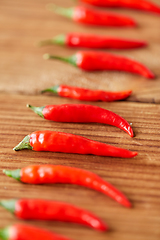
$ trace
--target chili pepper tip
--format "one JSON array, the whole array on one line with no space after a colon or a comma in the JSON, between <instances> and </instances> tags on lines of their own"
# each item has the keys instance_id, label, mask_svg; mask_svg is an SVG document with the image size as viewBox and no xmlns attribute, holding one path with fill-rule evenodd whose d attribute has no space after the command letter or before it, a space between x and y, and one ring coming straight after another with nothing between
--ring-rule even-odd
<instances>
[{"instance_id":1,"label":"chili pepper tip","mask_svg":"<svg viewBox=\"0 0 160 240\"><path fill-rule=\"evenodd\" d=\"M32 147L29 142L30 138L30 137L28 134L18 145L13 148L13 150L18 151L18 150L27 149L32 149Z\"/></svg>"},{"instance_id":2,"label":"chili pepper tip","mask_svg":"<svg viewBox=\"0 0 160 240\"><path fill-rule=\"evenodd\" d=\"M120 201L117 200L117 202L118 202L124 206L124 207L131 208L132 206L131 202L127 199L123 198L124 199L119 199Z\"/></svg>"},{"instance_id":3,"label":"chili pepper tip","mask_svg":"<svg viewBox=\"0 0 160 240\"><path fill-rule=\"evenodd\" d=\"M27 107L31 109L32 110L41 117L44 118L44 116L42 112L45 107L41 106L43 107L35 107L31 105L27 104Z\"/></svg>"},{"instance_id":4,"label":"chili pepper tip","mask_svg":"<svg viewBox=\"0 0 160 240\"><path fill-rule=\"evenodd\" d=\"M22 170L18 169L15 169L17 170L3 170L3 173L7 175L9 177L11 177L19 181L20 181L20 171Z\"/></svg>"},{"instance_id":5,"label":"chili pepper tip","mask_svg":"<svg viewBox=\"0 0 160 240\"><path fill-rule=\"evenodd\" d=\"M4 208L12 213L16 212L15 211L15 205L17 200L13 199L9 200L4 200L0 201L0 205Z\"/></svg>"},{"instance_id":6,"label":"chili pepper tip","mask_svg":"<svg viewBox=\"0 0 160 240\"><path fill-rule=\"evenodd\" d=\"M138 152L132 151L131 153L131 157L134 157L138 155Z\"/></svg>"},{"instance_id":7,"label":"chili pepper tip","mask_svg":"<svg viewBox=\"0 0 160 240\"><path fill-rule=\"evenodd\" d=\"M147 75L146 73L146 77L151 79L155 79L156 77L156 75L150 71L150 73L149 71ZM144 76L145 76L145 75L144 74Z\"/></svg>"}]
</instances>

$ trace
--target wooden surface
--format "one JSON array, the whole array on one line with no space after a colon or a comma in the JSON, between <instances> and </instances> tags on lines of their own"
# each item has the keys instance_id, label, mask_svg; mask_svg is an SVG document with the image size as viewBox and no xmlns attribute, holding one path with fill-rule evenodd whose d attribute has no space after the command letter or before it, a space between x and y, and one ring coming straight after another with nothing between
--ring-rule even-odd
<instances>
[{"instance_id":1,"label":"wooden surface","mask_svg":"<svg viewBox=\"0 0 160 240\"><path fill-rule=\"evenodd\" d=\"M0 50L1 54L0 75L0 137L1 141L0 150L0 199L6 199L26 197L49 199L66 201L91 211L104 220L110 226L110 231L106 233L101 233L80 225L56 222L38 222L32 221L28 223L51 230L75 240L119 240L160 240L160 234L160 146L160 105L155 103L160 103L160 44L160 17L142 12L116 9L116 13L123 13L135 18L140 26L136 29L100 28L79 26L44 9L48 2L44 0L35 1L5 0L0 0ZM113 51L114 53L126 55L142 62L148 66L157 76L156 80L148 80L136 75L116 72L86 73L66 64L55 61L44 61L41 56L47 52L68 56L76 51L57 46L38 48L34 45L40 40L70 31L85 32L103 34L149 41L149 46L145 49L122 51ZM38 95L41 89L60 83L95 89L118 90L133 89L133 94L127 101L111 103L89 103L111 110L125 118L133 127L135 137L131 138L124 132L115 127L101 124L84 124L56 123L42 119L27 108L26 104L41 106L49 104L80 103L79 101L52 96ZM134 205L131 209L126 209L108 197L89 189L69 184L61 184L38 186L21 184L3 174L2 169L15 169L34 164L59 164L81 168L92 171L111 183L124 193ZM131 150L138 151L139 155L132 159L126 159L85 155L42 152L37 152L26 150L16 152L12 150L24 136L34 131L44 129L67 132L80 135L88 138ZM19 220L0 207L0 229ZM54 2L62 6L72 6L72 1L55 0ZM136 103L136 101L145 102L147 103ZM155 0L155 4L160 2Z\"/></svg>"},{"instance_id":2,"label":"wooden surface","mask_svg":"<svg viewBox=\"0 0 160 240\"><path fill-rule=\"evenodd\" d=\"M31 94L38 94L43 88L58 84L69 84L74 86L85 87L93 89L102 89L116 91L129 89L133 89L133 94L128 100L132 101L149 102L160 102L160 43L160 17L156 15L144 12L127 10L121 9L109 10L132 17L138 22L138 28L105 28L84 26L74 23L70 20L46 10L45 6L49 2L45 0L34 1L30 0L26 1L20 1L0 0L0 9L1 13L0 18L0 42L1 61L0 68L1 77L0 86L0 92ZM137 75L121 72L94 72L87 73L65 63L60 62L56 60L52 61L47 61L43 60L42 55L46 52L63 56L68 56L75 53L78 49L69 49L59 46L54 46L39 48L34 45L41 40L50 38L59 34L71 32L77 32L104 35L142 40L146 40L149 44L147 48L132 50L108 50L111 52L129 57L143 63L154 72L157 76L155 80L149 80ZM69 0L53 0L57 5L69 7L73 6L73 1ZM159 0L151 0L156 3L159 3Z\"/></svg>"},{"instance_id":3,"label":"wooden surface","mask_svg":"<svg viewBox=\"0 0 160 240\"><path fill-rule=\"evenodd\" d=\"M160 236L160 200L160 188L159 184L160 178L160 140L159 136L160 132L159 120L160 116L160 105L120 102L122 103L97 103L96 105L113 111L125 118L133 127L135 137L131 138L124 132L115 127L99 124L81 124L59 123L44 120L32 112L30 109L26 108L26 104L40 105L66 103L78 103L78 101L65 100L57 97L37 96L25 97L27 96L9 95L0 95L0 127L1 137L0 160L0 197L5 199L26 197L61 200L74 204L89 210L96 214L104 220L109 225L111 230L107 233L100 233L84 227L75 224L71 224L54 222L29 222L38 226L45 227L56 232L66 235L74 240L87 239L97 240L112 239L130 240L134 239L139 240L158 240ZM61 164L69 166L78 167L95 172L97 174L114 185L125 194L129 198L133 205L133 209L126 209L108 197L94 191L81 187L64 184L37 186L21 184L9 178L2 173L2 169L14 169L33 164ZM70 154L43 152L37 152L26 150L16 152L11 149L20 142L24 136L34 131L45 129L59 131L63 131L87 137L92 139L139 152L139 155L132 159L125 159L87 155ZM0 228L17 221L11 214L0 208Z\"/></svg>"}]
</instances>

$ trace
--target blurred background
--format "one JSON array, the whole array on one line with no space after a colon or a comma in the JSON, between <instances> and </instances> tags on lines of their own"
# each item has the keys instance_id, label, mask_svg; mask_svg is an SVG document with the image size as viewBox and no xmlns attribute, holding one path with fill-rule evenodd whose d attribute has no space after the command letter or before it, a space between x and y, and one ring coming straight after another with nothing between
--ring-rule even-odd
<instances>
[{"instance_id":1,"label":"blurred background","mask_svg":"<svg viewBox=\"0 0 160 240\"><path fill-rule=\"evenodd\" d=\"M160 18L158 15L146 12L121 8L102 9L104 10L121 14L131 17L137 21L138 25L136 28L106 27L86 26L76 23L71 20L56 14L46 9L47 3L52 3L64 7L72 7L77 5L79 1L65 0L54 0L51 2L44 0L40 0L36 2L31 0L25 1L15 0L17 1L4 0L0 0L0 7L1 12L0 19L0 62L0 92L31 94L39 94L40 90L60 83L89 88L94 89L101 89L115 91L132 89L134 94L127 100L131 101L152 102L160 102L160 97L159 93L160 89L160 44ZM68 56L74 54L78 49L69 48L55 45L42 47L37 47L37 43L42 40L51 38L59 34L63 34L73 32L103 35L117 37L121 37L127 39L143 40L148 42L148 46L145 48L129 50L104 50L129 57L142 63L152 70L158 77L154 80L149 80L137 75L121 72L112 71L94 72L84 72L68 64L60 62L56 60L46 61L42 57L44 53L50 53L55 55ZM151 1L159 4L158 0Z\"/></svg>"}]
</instances>

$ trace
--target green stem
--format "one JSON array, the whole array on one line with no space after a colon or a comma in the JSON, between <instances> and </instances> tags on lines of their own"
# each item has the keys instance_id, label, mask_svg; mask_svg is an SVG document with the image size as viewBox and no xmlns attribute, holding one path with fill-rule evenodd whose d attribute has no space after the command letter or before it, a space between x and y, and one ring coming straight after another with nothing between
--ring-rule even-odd
<instances>
[{"instance_id":1,"label":"green stem","mask_svg":"<svg viewBox=\"0 0 160 240\"><path fill-rule=\"evenodd\" d=\"M48 54L44 54L43 57L45 59L56 59L66 62L75 66L77 66L77 56L75 55L69 56L71 57L65 57L67 58L58 56Z\"/></svg>"},{"instance_id":2,"label":"green stem","mask_svg":"<svg viewBox=\"0 0 160 240\"><path fill-rule=\"evenodd\" d=\"M15 207L17 200L11 199L13 200L4 200L0 201L0 205L6 209L7 210L14 214L15 210Z\"/></svg>"},{"instance_id":3,"label":"green stem","mask_svg":"<svg viewBox=\"0 0 160 240\"><path fill-rule=\"evenodd\" d=\"M54 86L50 88L42 90L41 93L47 92L51 92L57 94L58 94L59 85L55 85L57 86Z\"/></svg>"},{"instance_id":4,"label":"green stem","mask_svg":"<svg viewBox=\"0 0 160 240\"><path fill-rule=\"evenodd\" d=\"M10 236L9 235L9 227L5 228L0 230L0 239L5 240L9 240Z\"/></svg>"},{"instance_id":5,"label":"green stem","mask_svg":"<svg viewBox=\"0 0 160 240\"><path fill-rule=\"evenodd\" d=\"M53 45L51 44L65 45L66 41L66 36L63 34L59 35L54 37L54 38L42 41L41 40L38 44L38 46Z\"/></svg>"},{"instance_id":6,"label":"green stem","mask_svg":"<svg viewBox=\"0 0 160 240\"><path fill-rule=\"evenodd\" d=\"M48 10L52 11L58 14L66 17L72 19L74 14L74 8L65 8L57 6L54 4L49 4L46 6Z\"/></svg>"},{"instance_id":7,"label":"green stem","mask_svg":"<svg viewBox=\"0 0 160 240\"><path fill-rule=\"evenodd\" d=\"M30 141L30 137L28 134L17 146L13 148L13 150L18 151L18 150L27 149L32 149L32 145L31 147L30 143L29 139Z\"/></svg>"},{"instance_id":8,"label":"green stem","mask_svg":"<svg viewBox=\"0 0 160 240\"><path fill-rule=\"evenodd\" d=\"M18 181L20 181L21 176L20 175L21 169L17 169L15 170L3 170L3 173L10 177L11 177L17 180Z\"/></svg>"},{"instance_id":9,"label":"green stem","mask_svg":"<svg viewBox=\"0 0 160 240\"><path fill-rule=\"evenodd\" d=\"M29 105L26 106L28 107L41 117L44 118L43 112L42 114L44 108L46 107L42 106L44 107L36 107Z\"/></svg>"}]
</instances>

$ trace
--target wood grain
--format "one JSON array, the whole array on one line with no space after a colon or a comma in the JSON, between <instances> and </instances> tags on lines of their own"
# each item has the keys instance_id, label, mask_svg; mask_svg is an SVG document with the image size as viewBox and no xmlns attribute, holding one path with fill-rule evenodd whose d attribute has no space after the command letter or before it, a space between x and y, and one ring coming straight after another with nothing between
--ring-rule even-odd
<instances>
[{"instance_id":1,"label":"wood grain","mask_svg":"<svg viewBox=\"0 0 160 240\"><path fill-rule=\"evenodd\" d=\"M114 127L101 124L80 124L60 123L47 121L39 117L26 107L27 103L37 106L49 104L78 103L78 101L74 101L57 97L43 96L28 96L1 94L0 99L0 131L1 135L0 160L0 199L5 199L27 197L49 199L53 199L68 202L91 211L103 219L110 227L110 231L106 233L100 233L79 225L66 223L54 222L42 222L30 221L29 223L37 226L46 228L67 236L74 240L86 240L90 239L97 240L102 240L106 239L115 240L119 239L124 240L158 240L160 237L160 200L160 188L159 184L160 178L160 140L159 136L160 132L160 127L159 123L160 115L160 106L153 104L132 103L128 102L112 103L97 103L97 105L115 112L125 118L132 126L135 134L135 138L130 138L126 133ZM33 164L59 164L83 168L94 172L117 187L120 190L125 193L132 203L134 208L128 209L124 208L114 201L100 193L79 186L66 184L61 184L37 186L21 184L9 178L2 173L2 169L14 169ZM91 139L132 150L138 151L139 155L133 159L125 159L87 155L69 154L45 152L37 152L26 150L16 152L11 149L26 135L33 131L45 129L59 131L63 131L87 137ZM0 208L0 228L18 221L11 214Z\"/></svg>"},{"instance_id":2,"label":"wood grain","mask_svg":"<svg viewBox=\"0 0 160 240\"><path fill-rule=\"evenodd\" d=\"M122 14L129 15L138 21L139 27L135 28L112 28L90 27L76 24L71 21L46 10L45 7L48 2L44 0L34 1L20 1L0 0L0 8L1 12L0 19L0 48L1 56L0 73L1 77L0 86L0 92L31 94L39 94L40 90L56 84L66 84L94 89L103 89L112 91L116 91L129 89L133 89L133 94L127 101L153 102L160 103L160 44L160 17L156 15L142 12L121 9L109 10ZM47 52L65 56L72 55L78 49L69 49L58 46L54 46L38 48L34 45L41 40L50 38L58 34L71 32L91 33L90 34L96 33L100 35L108 35L118 37L130 38L142 40L147 40L148 44L148 48L134 50L110 51L117 54L124 55L141 62L150 68L157 76L155 80L147 80L140 76L122 72L94 72L87 73L61 62L56 61L44 61L42 55ZM73 1L54 0L53 2L61 6L73 6ZM151 0L158 4L160 0Z\"/></svg>"},{"instance_id":3,"label":"wood grain","mask_svg":"<svg viewBox=\"0 0 160 240\"><path fill-rule=\"evenodd\" d=\"M6 199L26 197L61 200L68 202L91 211L104 220L110 227L110 231L106 233L100 233L88 228L75 224L55 222L43 222L29 221L30 224L49 229L75 240L107 240L136 240L160 240L160 188L159 184L160 180L160 127L159 123L160 115L160 105L136 103L137 102L160 103L160 44L160 16L142 12L120 9L114 9L116 13L128 15L136 19L139 24L139 28L131 29L90 27L78 25L46 10L45 5L49 2L44 0L35 1L5 0L0 0L0 53L0 93L0 137L1 141L0 154L0 199ZM65 56L73 54L77 49L70 49L58 46L39 48L35 46L38 41L49 38L58 34L72 32L92 33L144 40L148 40L149 46L143 49L122 51L109 51L118 54L122 54L142 62L152 70L158 77L152 81L138 76L120 72L104 72L86 73L66 64L55 61L44 61L42 55L47 52ZM135 134L135 138L130 138L126 133L114 127L101 124L81 124L59 123L43 120L26 107L26 103L38 106L49 104L80 103L79 101L50 96L38 95L42 89L60 83L95 89L102 89L114 91L133 89L133 95L126 100L135 102L99 103L92 103L115 112L131 123ZM61 184L38 186L21 184L7 177L2 173L2 169L16 169L32 164L59 164L77 167L92 171L111 183L124 193L129 198L133 205L133 209L127 209L100 193L78 186L66 184ZM43 130L45 129L66 132L76 134L95 140L139 152L138 156L133 159L125 159L87 155L27 151L13 152L13 148L26 135L36 130ZM13 215L0 208L0 228L18 221ZM69 7L74 5L72 1L53 0L57 5ZM158 4L158 0L151 0Z\"/></svg>"}]
</instances>

